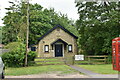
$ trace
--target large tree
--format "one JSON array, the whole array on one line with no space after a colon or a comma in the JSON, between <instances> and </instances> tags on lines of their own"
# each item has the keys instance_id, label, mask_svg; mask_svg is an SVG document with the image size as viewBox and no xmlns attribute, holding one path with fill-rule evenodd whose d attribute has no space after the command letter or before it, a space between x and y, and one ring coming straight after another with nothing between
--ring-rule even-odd
<instances>
[{"instance_id":1,"label":"large tree","mask_svg":"<svg viewBox=\"0 0 120 80\"><path fill-rule=\"evenodd\" d=\"M111 40L114 38L119 36L120 34L120 18L119 14L120 15L119 11L118 4L117 2L112 2L103 1L99 2L81 2L83 3L78 2L76 3L76 7L78 7L79 19L79 21L78 19L76 23L77 27L77 31L78 30L80 35L79 36L79 44L80 46L78 47L82 48L82 51L83 49L85 53L89 55L89 54L93 55L102 54L110 54L111 52Z\"/></svg>"},{"instance_id":2,"label":"large tree","mask_svg":"<svg viewBox=\"0 0 120 80\"><path fill-rule=\"evenodd\" d=\"M29 10L30 18L30 23L29 32L30 30L29 39L29 45L34 44L36 44L38 38L42 36L45 33L56 25L59 24L71 31L72 33L76 35L77 33L77 31L73 24L74 24L73 21L68 19L66 15L59 13L55 12L55 10L53 9L44 9L41 5L37 4L30 4L30 12ZM9 2L12 4L9 8L6 8L8 11L5 17L3 18L5 26L3 26L3 44L8 44L6 43L17 41L21 41L25 42L26 38L25 39L26 35L25 37L26 31L26 25L27 21L26 19L27 13L26 15L27 11L27 5L23 2L19 3L18 5L13 2Z\"/></svg>"}]
</instances>

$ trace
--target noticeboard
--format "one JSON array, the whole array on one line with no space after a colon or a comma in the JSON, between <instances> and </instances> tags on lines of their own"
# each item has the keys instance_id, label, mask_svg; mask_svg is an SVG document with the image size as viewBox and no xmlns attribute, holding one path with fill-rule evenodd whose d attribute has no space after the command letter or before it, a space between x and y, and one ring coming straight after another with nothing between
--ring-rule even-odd
<instances>
[{"instance_id":1,"label":"noticeboard","mask_svg":"<svg viewBox=\"0 0 120 80\"><path fill-rule=\"evenodd\" d=\"M84 55L75 55L75 60L84 60Z\"/></svg>"}]
</instances>

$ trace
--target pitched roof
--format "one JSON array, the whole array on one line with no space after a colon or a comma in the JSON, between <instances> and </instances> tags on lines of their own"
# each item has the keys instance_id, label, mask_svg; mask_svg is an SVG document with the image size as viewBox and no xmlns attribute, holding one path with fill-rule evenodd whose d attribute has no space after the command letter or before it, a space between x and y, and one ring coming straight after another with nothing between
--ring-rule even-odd
<instances>
[{"instance_id":1,"label":"pitched roof","mask_svg":"<svg viewBox=\"0 0 120 80\"><path fill-rule=\"evenodd\" d=\"M45 37L47 35L57 28L59 27L60 28L75 38L78 39L78 37L73 34L69 31L60 25L57 25L51 29L46 33L38 39L39 41Z\"/></svg>"}]
</instances>

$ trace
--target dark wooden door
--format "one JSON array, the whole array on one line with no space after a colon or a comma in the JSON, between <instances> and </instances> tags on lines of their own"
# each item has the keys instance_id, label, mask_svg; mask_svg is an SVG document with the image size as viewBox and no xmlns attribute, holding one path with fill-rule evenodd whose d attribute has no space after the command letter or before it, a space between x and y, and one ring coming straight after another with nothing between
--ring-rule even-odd
<instances>
[{"instance_id":1,"label":"dark wooden door","mask_svg":"<svg viewBox=\"0 0 120 80\"><path fill-rule=\"evenodd\" d=\"M62 44L56 44L55 47L55 57L63 57L63 51Z\"/></svg>"}]
</instances>

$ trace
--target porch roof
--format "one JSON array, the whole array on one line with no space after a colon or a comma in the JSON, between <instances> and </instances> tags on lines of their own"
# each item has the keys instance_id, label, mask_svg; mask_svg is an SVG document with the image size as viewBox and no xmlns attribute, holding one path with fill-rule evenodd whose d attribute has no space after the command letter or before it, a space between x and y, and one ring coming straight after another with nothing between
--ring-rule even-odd
<instances>
[{"instance_id":1,"label":"porch roof","mask_svg":"<svg viewBox=\"0 0 120 80\"><path fill-rule=\"evenodd\" d=\"M53 45L57 43L57 42L61 42L65 45L67 45L69 44L61 39L57 39L57 40L50 44Z\"/></svg>"}]
</instances>

